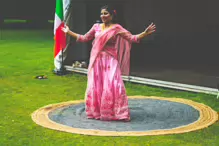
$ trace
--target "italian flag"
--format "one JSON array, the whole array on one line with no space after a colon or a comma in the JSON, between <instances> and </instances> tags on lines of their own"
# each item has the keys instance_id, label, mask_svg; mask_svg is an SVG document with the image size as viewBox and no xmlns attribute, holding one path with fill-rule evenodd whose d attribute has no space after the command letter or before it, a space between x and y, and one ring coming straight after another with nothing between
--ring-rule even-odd
<instances>
[{"instance_id":1,"label":"italian flag","mask_svg":"<svg viewBox=\"0 0 219 146\"><path fill-rule=\"evenodd\" d=\"M61 69L62 65L62 51L63 49L63 52L66 47L66 37L65 33L60 29L63 27L64 27L64 21L65 15L69 5L69 1L71 0L56 0L56 8L54 24L54 38L55 42L54 51L54 60L55 70L58 71Z\"/></svg>"}]
</instances>

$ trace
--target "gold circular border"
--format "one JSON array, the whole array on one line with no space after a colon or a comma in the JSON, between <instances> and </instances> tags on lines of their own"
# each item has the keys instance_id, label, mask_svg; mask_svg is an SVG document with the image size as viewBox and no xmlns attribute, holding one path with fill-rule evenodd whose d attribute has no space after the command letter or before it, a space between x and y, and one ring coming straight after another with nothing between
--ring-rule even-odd
<instances>
[{"instance_id":1,"label":"gold circular border","mask_svg":"<svg viewBox=\"0 0 219 146\"><path fill-rule=\"evenodd\" d=\"M90 129L85 129L75 128L57 123L49 119L48 114L52 111L58 108L68 106L74 104L84 103L84 100L71 101L48 105L37 110L31 115L32 119L35 123L44 127L52 129L71 133L87 135L104 136L138 136L155 135L176 134L182 133L189 132L202 129L207 127L211 125L217 121L218 119L218 113L211 109L210 107L200 103L195 102L191 100L178 98L171 98L159 97L149 96L151 97L143 96L130 96L127 98L134 99L150 99L165 100L169 101L182 103L187 104L199 111L200 116L198 120L190 124L178 127L171 129L156 130L146 131L148 132L140 131L142 132L134 131L123 132L113 131L100 130Z\"/></svg>"}]
</instances>

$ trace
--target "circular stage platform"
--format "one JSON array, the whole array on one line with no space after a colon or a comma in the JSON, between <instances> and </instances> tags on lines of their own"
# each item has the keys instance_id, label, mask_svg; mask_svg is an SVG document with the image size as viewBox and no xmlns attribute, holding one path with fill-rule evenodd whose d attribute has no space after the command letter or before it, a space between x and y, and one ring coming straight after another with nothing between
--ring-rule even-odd
<instances>
[{"instance_id":1,"label":"circular stage platform","mask_svg":"<svg viewBox=\"0 0 219 146\"><path fill-rule=\"evenodd\" d=\"M64 103L53 104L39 109L32 114L32 118L34 122L44 127L57 130L62 131L79 134L91 135L106 136L137 136L152 135L173 134L189 132L197 130L202 129L209 126L218 120L218 114L208 106L189 100L177 98L151 97L139 96L129 96L129 103L131 118L131 122L117 121L103 121L91 119L87 119L85 113L85 109L84 100L64 102Z\"/></svg>"}]
</instances>

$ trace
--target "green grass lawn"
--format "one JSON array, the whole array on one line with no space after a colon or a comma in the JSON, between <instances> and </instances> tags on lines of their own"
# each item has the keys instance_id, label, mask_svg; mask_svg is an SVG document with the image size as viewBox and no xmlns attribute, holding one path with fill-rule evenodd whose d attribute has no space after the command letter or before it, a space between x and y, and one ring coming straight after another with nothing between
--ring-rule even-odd
<instances>
[{"instance_id":1,"label":"green grass lawn","mask_svg":"<svg viewBox=\"0 0 219 146\"><path fill-rule=\"evenodd\" d=\"M159 146L212 146L219 146L219 122L205 129L193 132L173 135L153 136L131 137L109 137L87 136L62 132L57 131L44 128L35 124L31 118L31 113L41 107L49 104L73 100L84 99L84 94L86 87L86 76L75 74L61 77L57 76L52 73L53 65L53 30L1 30L0 35L0 57L0 116L0 146L54 146L92 145L105 145L109 146L114 145L122 146L129 145L133 146L138 145L142 146L144 145L148 146L152 145ZM211 95L191 93L179 91L167 90L140 85L126 83L126 86L128 95L162 96L165 97L175 97L188 99L205 104L211 107L216 111L219 111L219 101L215 97ZM47 75L49 79L47 80L38 80L34 79L34 76L42 74Z\"/></svg>"}]
</instances>

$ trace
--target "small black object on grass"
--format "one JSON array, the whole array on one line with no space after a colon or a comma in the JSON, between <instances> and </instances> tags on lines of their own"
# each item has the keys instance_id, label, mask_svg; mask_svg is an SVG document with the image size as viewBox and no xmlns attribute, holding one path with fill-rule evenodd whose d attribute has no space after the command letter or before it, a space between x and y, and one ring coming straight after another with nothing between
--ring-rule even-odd
<instances>
[{"instance_id":1,"label":"small black object on grass","mask_svg":"<svg viewBox=\"0 0 219 146\"><path fill-rule=\"evenodd\" d=\"M39 75L34 78L36 79L48 79L47 76L43 75Z\"/></svg>"}]
</instances>

